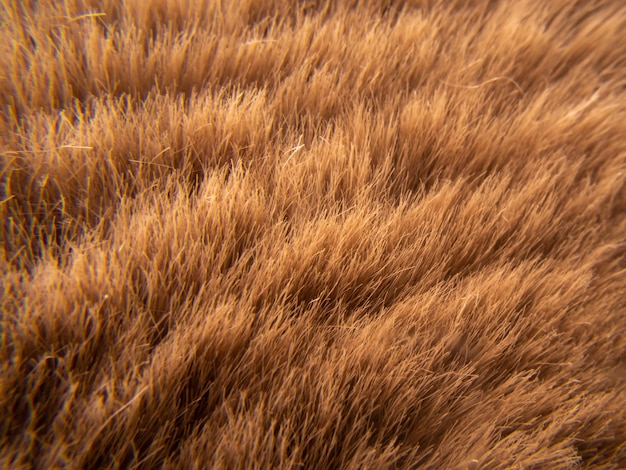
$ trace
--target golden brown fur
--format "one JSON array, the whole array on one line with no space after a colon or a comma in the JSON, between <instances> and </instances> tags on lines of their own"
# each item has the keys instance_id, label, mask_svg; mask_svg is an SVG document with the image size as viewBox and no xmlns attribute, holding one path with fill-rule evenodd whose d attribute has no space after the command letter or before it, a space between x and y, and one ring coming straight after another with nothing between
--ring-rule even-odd
<instances>
[{"instance_id":1,"label":"golden brown fur","mask_svg":"<svg viewBox=\"0 0 626 470\"><path fill-rule=\"evenodd\" d=\"M0 11L0 132L1 296L0 457L7 468L389 468L622 468L626 466L626 7L621 0L402 1L174 0L67 0L63 2L2 0Z\"/></svg>"}]
</instances>

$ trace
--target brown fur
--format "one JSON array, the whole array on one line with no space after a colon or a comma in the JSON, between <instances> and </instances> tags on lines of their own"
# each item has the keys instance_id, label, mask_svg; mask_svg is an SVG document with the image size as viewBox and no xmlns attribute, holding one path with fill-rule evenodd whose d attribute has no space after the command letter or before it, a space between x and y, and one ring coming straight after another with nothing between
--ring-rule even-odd
<instances>
[{"instance_id":1,"label":"brown fur","mask_svg":"<svg viewBox=\"0 0 626 470\"><path fill-rule=\"evenodd\" d=\"M626 8L622 0L565 1L288 1L116 0L2 1L0 17L0 132L1 296L0 457L5 467L144 468L522 468L626 468Z\"/></svg>"}]
</instances>

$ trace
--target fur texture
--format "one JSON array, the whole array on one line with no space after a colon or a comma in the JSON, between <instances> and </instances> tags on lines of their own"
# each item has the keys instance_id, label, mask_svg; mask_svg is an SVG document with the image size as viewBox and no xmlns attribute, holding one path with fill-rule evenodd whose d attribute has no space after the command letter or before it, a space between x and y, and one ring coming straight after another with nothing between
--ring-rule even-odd
<instances>
[{"instance_id":1,"label":"fur texture","mask_svg":"<svg viewBox=\"0 0 626 470\"><path fill-rule=\"evenodd\" d=\"M0 215L1 300L0 459L9 468L433 468L625 468L626 457L626 6L622 0L431 1L353 0L294 2L287 0L113 0L1 1L0 11Z\"/></svg>"}]
</instances>

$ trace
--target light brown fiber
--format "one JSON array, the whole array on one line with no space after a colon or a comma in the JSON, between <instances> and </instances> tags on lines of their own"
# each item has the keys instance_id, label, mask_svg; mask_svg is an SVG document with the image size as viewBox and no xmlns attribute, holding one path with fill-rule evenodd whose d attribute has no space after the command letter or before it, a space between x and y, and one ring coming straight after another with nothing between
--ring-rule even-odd
<instances>
[{"instance_id":1,"label":"light brown fiber","mask_svg":"<svg viewBox=\"0 0 626 470\"><path fill-rule=\"evenodd\" d=\"M626 468L626 4L621 0L502 0L442 1L349 0L296 2L287 0L0 0L0 311L0 464L6 468L439 469Z\"/></svg>"}]
</instances>

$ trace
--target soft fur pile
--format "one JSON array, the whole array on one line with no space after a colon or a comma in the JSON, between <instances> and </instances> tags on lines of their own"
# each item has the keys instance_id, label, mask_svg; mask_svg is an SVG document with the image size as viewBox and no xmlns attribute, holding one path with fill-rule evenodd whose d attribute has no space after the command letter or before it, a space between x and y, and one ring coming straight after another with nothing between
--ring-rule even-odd
<instances>
[{"instance_id":1,"label":"soft fur pile","mask_svg":"<svg viewBox=\"0 0 626 470\"><path fill-rule=\"evenodd\" d=\"M417 468L625 468L626 462L626 6L622 0L419 1L351 0L295 2L290 0L112 0L2 1L0 41L0 132L1 296L0 459L9 468Z\"/></svg>"}]
</instances>

